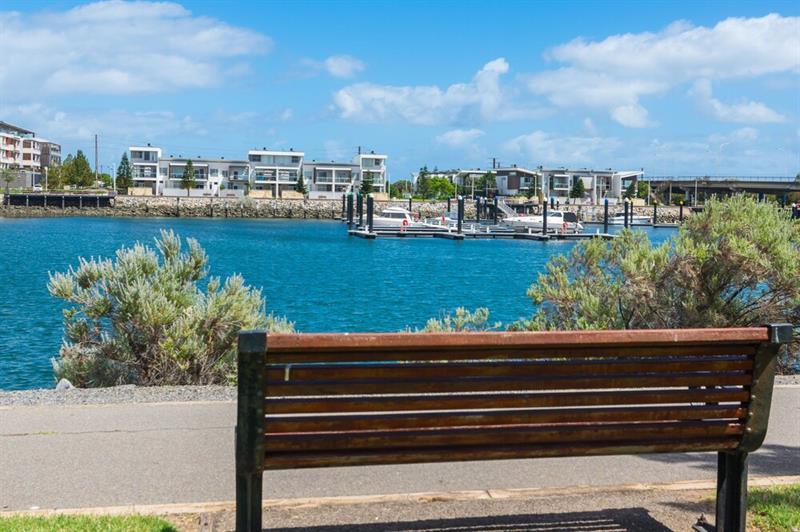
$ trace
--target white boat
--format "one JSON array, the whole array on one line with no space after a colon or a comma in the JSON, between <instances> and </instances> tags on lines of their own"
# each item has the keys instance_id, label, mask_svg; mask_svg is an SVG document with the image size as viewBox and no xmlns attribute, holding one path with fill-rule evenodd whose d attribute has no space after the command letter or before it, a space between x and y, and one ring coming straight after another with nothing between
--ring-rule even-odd
<instances>
[{"instance_id":1,"label":"white boat","mask_svg":"<svg viewBox=\"0 0 800 532\"><path fill-rule=\"evenodd\" d=\"M400 207L388 207L381 212L381 214L373 217L373 229L400 229L412 227L425 227L426 224L419 222L410 211Z\"/></svg>"},{"instance_id":2,"label":"white boat","mask_svg":"<svg viewBox=\"0 0 800 532\"><path fill-rule=\"evenodd\" d=\"M648 216L640 215L633 215L629 213L629 224L649 224L652 222L652 218ZM611 225L624 225L624 212L619 212L609 217L608 223Z\"/></svg>"},{"instance_id":3,"label":"white boat","mask_svg":"<svg viewBox=\"0 0 800 532\"><path fill-rule=\"evenodd\" d=\"M548 232L568 232L572 233L581 231L583 227L578 221L576 213L561 211L548 211L547 224ZM508 217L503 220L503 224L509 226L515 230L525 230L530 229L536 231L542 231L543 225L543 215L524 215Z\"/></svg>"}]
</instances>

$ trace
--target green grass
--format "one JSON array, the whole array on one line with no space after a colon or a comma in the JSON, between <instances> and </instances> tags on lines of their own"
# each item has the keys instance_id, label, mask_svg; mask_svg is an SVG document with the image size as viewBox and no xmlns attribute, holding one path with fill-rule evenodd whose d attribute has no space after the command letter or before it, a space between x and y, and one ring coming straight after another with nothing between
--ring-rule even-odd
<instances>
[{"instance_id":1,"label":"green grass","mask_svg":"<svg viewBox=\"0 0 800 532\"><path fill-rule=\"evenodd\" d=\"M0 529L4 532L48 532L52 531L67 532L118 532L175 532L177 529L167 521L153 516L104 516L59 515L55 516L22 516L0 517Z\"/></svg>"},{"instance_id":2,"label":"green grass","mask_svg":"<svg viewBox=\"0 0 800 532\"><path fill-rule=\"evenodd\" d=\"M782 532L800 528L800 484L765 488L754 488L748 492L748 508L751 516L750 523L763 532Z\"/></svg>"}]
</instances>

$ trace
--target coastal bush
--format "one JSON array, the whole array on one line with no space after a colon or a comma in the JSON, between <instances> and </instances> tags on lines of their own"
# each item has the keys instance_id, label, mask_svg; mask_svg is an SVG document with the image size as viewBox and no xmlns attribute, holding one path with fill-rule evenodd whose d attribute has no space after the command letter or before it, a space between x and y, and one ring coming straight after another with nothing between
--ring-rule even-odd
<instances>
[{"instance_id":1,"label":"coastal bush","mask_svg":"<svg viewBox=\"0 0 800 532\"><path fill-rule=\"evenodd\" d=\"M735 196L725 200L710 200L703 211L687 219L676 237L659 246L653 246L643 232L625 230L610 243L596 238L576 245L570 254L552 259L528 292L537 310L530 319L515 323L511 328L521 330L625 329L756 326L778 322L800 323L800 224L791 220L786 210L743 196ZM781 360L781 370L800 367L798 341Z\"/></svg>"},{"instance_id":2,"label":"coastal bush","mask_svg":"<svg viewBox=\"0 0 800 532\"><path fill-rule=\"evenodd\" d=\"M65 336L59 359L53 362L56 378L66 378L79 387L107 386L121 384L156 385L175 384L228 384L235 379L236 334L242 329L263 328L283 332L293 332L293 325L284 319L267 315L260 291L247 286L241 276L235 275L222 282L218 277L209 277L203 291L199 283L208 276L206 253L195 239L187 239L185 249L180 238L171 231L162 231L154 249L140 243L117 250L114 259L79 259L79 266L66 272L50 274L49 287L50 294L71 304L64 311Z\"/></svg>"},{"instance_id":3,"label":"coastal bush","mask_svg":"<svg viewBox=\"0 0 800 532\"><path fill-rule=\"evenodd\" d=\"M493 323L489 323L489 317L490 313L488 308L478 308L473 312L463 307L456 308L455 315L448 313L439 319L433 317L427 321L423 332L454 332L485 331L499 329L503 325L499 322Z\"/></svg>"}]
</instances>

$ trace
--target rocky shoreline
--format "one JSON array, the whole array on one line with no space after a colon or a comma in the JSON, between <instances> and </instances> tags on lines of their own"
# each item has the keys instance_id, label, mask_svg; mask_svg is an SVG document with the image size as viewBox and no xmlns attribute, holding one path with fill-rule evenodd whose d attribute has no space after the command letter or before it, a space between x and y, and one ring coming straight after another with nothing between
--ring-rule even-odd
<instances>
[{"instance_id":1,"label":"rocky shoreline","mask_svg":"<svg viewBox=\"0 0 800 532\"><path fill-rule=\"evenodd\" d=\"M0 206L0 218L58 217L67 216L131 217L249 218L268 219L338 219L342 217L342 202L333 200L225 198L144 197L132 196L117 196L110 207L92 207L28 206ZM424 218L439 217L447 212L447 201L412 201L412 211ZM582 220L602 220L603 206L561 205L559 209L578 213ZM667 207L659 206L657 212L657 223L675 223L679 221L679 208L672 206ZM379 214L388 207L399 207L408 208L408 200L375 201L375 213ZM465 220L475 219L475 202L465 201ZM634 214L652 217L653 207L633 207ZM621 210L621 206L611 206L610 215ZM690 216L690 208L684 208L684 216ZM451 210L455 210L455 202L451 202Z\"/></svg>"},{"instance_id":2,"label":"rocky shoreline","mask_svg":"<svg viewBox=\"0 0 800 532\"><path fill-rule=\"evenodd\" d=\"M342 217L342 202L332 200L284 199L277 200L245 198L198 198L117 196L110 207L79 207L41 206L0 206L0 217L13 218L75 216L159 217L297 219L338 219ZM412 210L423 218L438 217L447 211L447 202L429 202L413 201ZM408 200L375 201L375 212L379 213L389 207L408 207ZM475 212L474 205L467 204L465 208L467 218L474 218Z\"/></svg>"}]
</instances>

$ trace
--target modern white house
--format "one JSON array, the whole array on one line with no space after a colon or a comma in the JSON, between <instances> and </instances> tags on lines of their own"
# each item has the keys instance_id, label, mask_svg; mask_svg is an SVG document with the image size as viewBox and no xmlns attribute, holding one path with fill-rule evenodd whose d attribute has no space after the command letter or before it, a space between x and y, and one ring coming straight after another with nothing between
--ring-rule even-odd
<instances>
[{"instance_id":1,"label":"modern white house","mask_svg":"<svg viewBox=\"0 0 800 532\"><path fill-rule=\"evenodd\" d=\"M166 177L166 170L163 175L159 173L159 162L161 158L161 149L148 144L145 146L133 146L129 148L129 158L132 169L132 188L141 191L150 190L151 194L159 194L163 191L164 180Z\"/></svg>"},{"instance_id":2,"label":"modern white house","mask_svg":"<svg viewBox=\"0 0 800 532\"><path fill-rule=\"evenodd\" d=\"M351 163L335 162L318 162L314 160L303 162L303 178L310 199L339 199L342 195L351 191L360 171L359 165Z\"/></svg>"},{"instance_id":3,"label":"modern white house","mask_svg":"<svg viewBox=\"0 0 800 532\"><path fill-rule=\"evenodd\" d=\"M387 156L382 154L377 154L373 151L366 153L362 153L359 147L359 153L353 158L353 164L358 166L358 174L354 182L354 187L360 187L362 182L366 178L371 179L374 193L387 193L387 181L388 177L386 167Z\"/></svg>"},{"instance_id":4,"label":"modern white house","mask_svg":"<svg viewBox=\"0 0 800 532\"><path fill-rule=\"evenodd\" d=\"M285 191L294 191L303 167L304 153L295 151L291 149L287 151L268 150L264 148L260 150L250 150L247 155L250 168L250 182L253 190L267 190L272 191L272 197L279 198Z\"/></svg>"}]
</instances>

